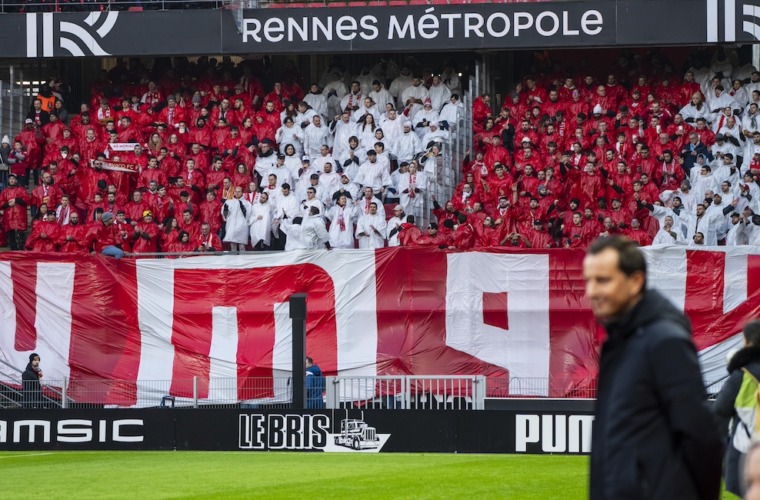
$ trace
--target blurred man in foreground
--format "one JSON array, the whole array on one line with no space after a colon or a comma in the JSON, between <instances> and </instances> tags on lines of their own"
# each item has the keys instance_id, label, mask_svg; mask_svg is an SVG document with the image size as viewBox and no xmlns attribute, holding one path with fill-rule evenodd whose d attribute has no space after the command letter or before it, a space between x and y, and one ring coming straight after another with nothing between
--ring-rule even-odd
<instances>
[{"instance_id":1,"label":"blurred man in foreground","mask_svg":"<svg viewBox=\"0 0 760 500\"><path fill-rule=\"evenodd\" d=\"M593 430L590 478L590 499L718 499L720 492L722 441L718 427L706 405L706 397L689 323L685 316L657 291L646 288L646 259L635 243L624 237L600 238L590 246L583 264L586 294L594 314L606 330L607 336L601 351L597 400Z\"/></svg>"}]
</instances>

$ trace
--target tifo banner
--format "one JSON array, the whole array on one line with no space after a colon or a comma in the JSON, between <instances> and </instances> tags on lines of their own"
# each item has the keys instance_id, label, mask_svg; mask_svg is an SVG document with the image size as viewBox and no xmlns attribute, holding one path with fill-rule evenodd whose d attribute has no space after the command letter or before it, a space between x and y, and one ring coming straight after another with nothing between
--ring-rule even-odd
<instances>
[{"instance_id":1,"label":"tifo banner","mask_svg":"<svg viewBox=\"0 0 760 500\"><path fill-rule=\"evenodd\" d=\"M6 14L0 17L0 55L7 58L93 57L142 55L233 54L276 54L312 52L405 52L411 50L440 51L455 50L633 46L654 46L717 43L752 43L760 39L757 0L671 0L664 2L649 0L587 0L554 2L470 3L400 6L349 7L332 1L331 8L274 8L287 5L276 1L267 8L239 10L173 10L169 11ZM673 19L688 30L673 30Z\"/></svg>"},{"instance_id":2,"label":"tifo banner","mask_svg":"<svg viewBox=\"0 0 760 500\"><path fill-rule=\"evenodd\" d=\"M395 375L486 375L489 396L523 395L561 397L584 395L594 387L600 343L603 337L583 297L582 252L569 250L453 253L438 250L399 248L374 251L312 251L245 255L201 256L178 259L111 260L105 257L18 253L0 254L0 360L23 369L32 351L41 354L46 380L70 379L69 394L75 401L129 406L155 404L163 393L150 392L151 381L171 381L169 394L183 398L193 395L193 377L198 377L198 395L202 401L220 401L222 393L210 380L237 379L238 400L252 399L247 380L287 376L290 369L290 326L288 298L299 291L308 294L307 352L327 374L348 377ZM646 250L649 262L649 283L690 315L707 385L725 378L726 352L739 345L742 325L760 315L760 254L749 247L707 251L670 247ZM104 384L101 393L92 389L92 381L120 380L124 384ZM255 398L275 397L273 388L257 388ZM78 395L78 386L89 388Z\"/></svg>"},{"instance_id":3,"label":"tifo banner","mask_svg":"<svg viewBox=\"0 0 760 500\"><path fill-rule=\"evenodd\" d=\"M594 417L591 410L547 409L539 399L525 408L490 411L441 411L333 410L311 411L237 409L221 409L200 411L161 409L123 410L92 410L73 409L62 412L39 410L19 410L0 414L0 450L172 450L257 451L298 451L352 453L406 452L473 453L589 454Z\"/></svg>"}]
</instances>

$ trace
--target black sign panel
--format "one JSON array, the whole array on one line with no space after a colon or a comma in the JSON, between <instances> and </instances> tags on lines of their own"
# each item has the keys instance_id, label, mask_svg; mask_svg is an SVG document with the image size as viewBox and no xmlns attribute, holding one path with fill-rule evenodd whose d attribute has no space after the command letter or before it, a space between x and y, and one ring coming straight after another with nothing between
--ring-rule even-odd
<instances>
[{"instance_id":1,"label":"black sign panel","mask_svg":"<svg viewBox=\"0 0 760 500\"><path fill-rule=\"evenodd\" d=\"M539 400L504 411L354 410L298 411L239 409L208 410L174 409L126 410L22 410L0 413L0 450L165 450L294 451L369 453L386 452L499 453L547 453L584 454L590 451L593 416L590 411L550 409Z\"/></svg>"},{"instance_id":2,"label":"black sign panel","mask_svg":"<svg viewBox=\"0 0 760 500\"><path fill-rule=\"evenodd\" d=\"M6 451L27 450L170 450L174 448L174 425L171 412L159 410L14 410L0 412L0 450Z\"/></svg>"},{"instance_id":3,"label":"black sign panel","mask_svg":"<svg viewBox=\"0 0 760 500\"><path fill-rule=\"evenodd\" d=\"M396 7L260 9L240 11L218 10L7 14L0 17L0 56L17 58L155 55L258 54L433 51L569 47L644 46L745 42L754 44L760 37L760 0L673 0L665 2L649 0L595 0L527 3L492 3Z\"/></svg>"}]
</instances>

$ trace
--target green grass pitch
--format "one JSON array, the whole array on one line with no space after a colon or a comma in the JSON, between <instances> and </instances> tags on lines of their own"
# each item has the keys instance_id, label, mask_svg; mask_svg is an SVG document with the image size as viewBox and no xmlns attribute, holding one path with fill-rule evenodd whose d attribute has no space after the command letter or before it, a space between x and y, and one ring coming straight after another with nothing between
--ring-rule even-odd
<instances>
[{"instance_id":1,"label":"green grass pitch","mask_svg":"<svg viewBox=\"0 0 760 500\"><path fill-rule=\"evenodd\" d=\"M235 498L347 498L429 499L460 498L557 499L584 499L587 495L588 457L560 456L437 454L352 454L211 452L0 452L0 496L5 500L34 498L99 499L120 498L129 499L187 498L200 499ZM735 498L725 494L724 499Z\"/></svg>"}]
</instances>

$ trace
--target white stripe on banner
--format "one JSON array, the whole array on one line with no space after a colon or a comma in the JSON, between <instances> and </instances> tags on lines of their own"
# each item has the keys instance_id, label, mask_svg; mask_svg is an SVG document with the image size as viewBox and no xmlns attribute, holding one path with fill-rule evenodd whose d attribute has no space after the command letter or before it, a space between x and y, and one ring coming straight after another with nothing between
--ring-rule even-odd
<instances>
[{"instance_id":1,"label":"white stripe on banner","mask_svg":"<svg viewBox=\"0 0 760 500\"><path fill-rule=\"evenodd\" d=\"M735 335L722 342L715 344L704 349L698 353L700 366L704 384L708 388L708 392L713 394L719 391L728 375L727 369L728 357L730 353L741 348L743 341L743 334L740 332Z\"/></svg>"},{"instance_id":2,"label":"white stripe on banner","mask_svg":"<svg viewBox=\"0 0 760 500\"><path fill-rule=\"evenodd\" d=\"M731 252L726 252L725 257L724 280L724 313L728 312L747 300L747 288L748 256L745 254L738 254Z\"/></svg>"},{"instance_id":3,"label":"white stripe on banner","mask_svg":"<svg viewBox=\"0 0 760 500\"><path fill-rule=\"evenodd\" d=\"M172 381L175 348L171 342L173 321L174 299L174 273L171 260L137 260L136 274L137 278L138 319L141 335L141 350L138 374L138 406L155 405L168 391L168 383L162 392L159 387L142 387L143 381Z\"/></svg>"},{"instance_id":4,"label":"white stripe on banner","mask_svg":"<svg viewBox=\"0 0 760 500\"><path fill-rule=\"evenodd\" d=\"M248 269L274 267L309 263L321 268L333 279L337 328L338 358L338 370L340 376L377 376L377 337L375 254L372 250L334 250L332 251L304 251L282 252L260 256L256 255L238 256L206 256L189 259L178 259L171 262L175 269L228 269L241 268Z\"/></svg>"},{"instance_id":5,"label":"white stripe on banner","mask_svg":"<svg viewBox=\"0 0 760 500\"><path fill-rule=\"evenodd\" d=\"M53 42L54 32L53 13L43 13L42 16L43 24L42 28L43 38L43 57L53 57L54 53L54 47Z\"/></svg>"},{"instance_id":6,"label":"white stripe on banner","mask_svg":"<svg viewBox=\"0 0 760 500\"><path fill-rule=\"evenodd\" d=\"M659 290L664 296L670 300L677 309L683 311L685 306L687 267L685 246L677 245L665 247L647 247L642 248L647 258L647 287Z\"/></svg>"},{"instance_id":7,"label":"white stripe on banner","mask_svg":"<svg viewBox=\"0 0 760 500\"><path fill-rule=\"evenodd\" d=\"M548 396L548 387L544 381L548 379L550 359L549 302L549 255L516 255L475 253L449 254L446 281L446 345L508 370L510 379L510 394ZM484 323L484 293L507 293L506 318L508 329Z\"/></svg>"},{"instance_id":8,"label":"white stripe on banner","mask_svg":"<svg viewBox=\"0 0 760 500\"><path fill-rule=\"evenodd\" d=\"M735 31L736 23L736 4L735 0L725 0L724 24L725 28L725 42L732 42L736 40L736 35Z\"/></svg>"},{"instance_id":9,"label":"white stripe on banner","mask_svg":"<svg viewBox=\"0 0 760 500\"><path fill-rule=\"evenodd\" d=\"M212 310L212 334L209 355L210 366L209 371L209 390L208 399L212 401L226 401L237 400L237 362L238 340L238 320L236 307L230 307L214 306Z\"/></svg>"},{"instance_id":10,"label":"white stripe on banner","mask_svg":"<svg viewBox=\"0 0 760 500\"><path fill-rule=\"evenodd\" d=\"M16 311L13 301L13 285L11 277L11 262L4 261L0 263L0 359L13 366L23 370L28 360L24 361L24 356L15 351ZM12 375L16 381L20 381L21 377L19 373L13 373L3 367L0 367L3 374Z\"/></svg>"},{"instance_id":11,"label":"white stripe on banner","mask_svg":"<svg viewBox=\"0 0 760 500\"><path fill-rule=\"evenodd\" d=\"M273 351L273 376L275 380L274 393L274 401L290 401L291 397L290 392L290 377L292 377L292 321L290 317L290 310L288 302L274 304L275 339ZM307 356L308 354L308 344L307 346Z\"/></svg>"},{"instance_id":12,"label":"white stripe on banner","mask_svg":"<svg viewBox=\"0 0 760 500\"><path fill-rule=\"evenodd\" d=\"M37 337L35 352L39 353L44 362L44 381L58 381L70 376L69 357L71 337L71 328L72 318L71 309L76 264L56 263L37 263L37 282L36 286L37 302L35 322Z\"/></svg>"},{"instance_id":13,"label":"white stripe on banner","mask_svg":"<svg viewBox=\"0 0 760 500\"><path fill-rule=\"evenodd\" d=\"M289 303L286 302L282 303L276 303L274 307L275 331L275 340L273 352L273 369L284 372L284 375L278 375L289 377L292 373L292 321L289 316L290 312Z\"/></svg>"},{"instance_id":14,"label":"white stripe on banner","mask_svg":"<svg viewBox=\"0 0 760 500\"><path fill-rule=\"evenodd\" d=\"M37 45L37 15L28 13L26 16L26 27L27 49L27 58L33 58L37 57L38 46Z\"/></svg>"}]
</instances>

